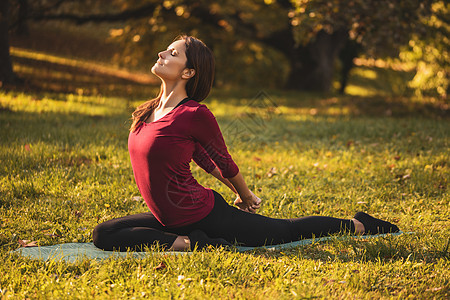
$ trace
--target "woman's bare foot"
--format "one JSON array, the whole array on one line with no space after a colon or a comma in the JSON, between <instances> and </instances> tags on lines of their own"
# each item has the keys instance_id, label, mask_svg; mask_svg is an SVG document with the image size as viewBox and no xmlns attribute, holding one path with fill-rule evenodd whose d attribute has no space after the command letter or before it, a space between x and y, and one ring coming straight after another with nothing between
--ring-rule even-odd
<instances>
[{"instance_id":1,"label":"woman's bare foot","mask_svg":"<svg viewBox=\"0 0 450 300\"><path fill-rule=\"evenodd\" d=\"M199 230L195 230L188 235L190 236L178 236L172 245L168 250L175 251L179 251L192 250L196 248L200 250L210 245L211 246L217 247L221 246L226 247L231 246L231 244L225 240L221 238L212 238L208 237L205 233Z\"/></svg>"},{"instance_id":2,"label":"woman's bare foot","mask_svg":"<svg viewBox=\"0 0 450 300\"><path fill-rule=\"evenodd\" d=\"M359 221L355 219L352 219L353 222L355 227L355 234L360 235L364 234L365 230L364 225Z\"/></svg>"},{"instance_id":3,"label":"woman's bare foot","mask_svg":"<svg viewBox=\"0 0 450 300\"><path fill-rule=\"evenodd\" d=\"M188 236L178 236L172 245L169 249L169 250L174 251L180 251L189 250L190 248L190 240Z\"/></svg>"}]
</instances>

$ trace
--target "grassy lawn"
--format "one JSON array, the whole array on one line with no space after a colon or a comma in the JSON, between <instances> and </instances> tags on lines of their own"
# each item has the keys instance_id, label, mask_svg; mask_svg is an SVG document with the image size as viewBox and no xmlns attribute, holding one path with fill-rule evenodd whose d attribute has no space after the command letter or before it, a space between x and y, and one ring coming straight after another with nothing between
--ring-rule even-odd
<instances>
[{"instance_id":1,"label":"grassy lawn","mask_svg":"<svg viewBox=\"0 0 450 300\"><path fill-rule=\"evenodd\" d=\"M140 101L131 102L124 98L73 95L0 93L1 158L0 175L0 255L3 262L0 267L0 287L3 297L33 298L62 297L84 298L92 296L118 298L176 297L197 298L267 298L317 297L334 298L384 298L393 297L445 298L449 296L450 279L449 246L450 241L449 178L449 121L425 105L414 109L406 116L400 100L394 103L377 103L385 98L326 97L275 91L263 93L217 91L205 102L218 118L231 152L251 187L264 201L260 214L283 218L316 214L350 218L359 209L397 223L402 230L413 234L368 240L334 240L281 252L258 251L243 254L214 249L183 256L167 256L156 251L147 258L69 263L32 261L7 253L19 246L18 240L38 241L40 245L91 241L91 231L96 224L115 217L146 211L134 182L127 152L127 140L130 109ZM200 182L224 194L231 203L232 194L193 164L193 172ZM388 117L379 107L390 107L392 113ZM166 268L156 268L163 261Z\"/></svg>"},{"instance_id":2,"label":"grassy lawn","mask_svg":"<svg viewBox=\"0 0 450 300\"><path fill-rule=\"evenodd\" d=\"M232 155L250 186L264 201L259 213L267 216L285 218L310 215L322 215L351 218L356 211L362 210L398 224L401 230L410 234L365 240L347 238L312 244L281 252L260 250L248 253L211 249L180 256L166 255L153 248L146 259L87 260L75 263L34 261L8 253L24 240L35 241L40 245L92 241L91 233L96 224L114 218L147 210L135 185L127 149L129 119L133 107L155 93L155 87L143 85L123 72L119 77L109 68L107 74L56 58L36 55L16 49L15 68L23 77L34 76L28 91L0 91L0 289L1 298L107 298L120 299L168 297L193 299L214 298L288 299L295 298L399 298L448 299L450 295L450 202L449 191L450 167L448 103L434 99L417 100L402 96L390 96L396 89L390 88L383 92L370 79L386 78L386 70L360 68L355 70L348 96L323 95L274 90L216 90L205 102L217 118ZM193 164L193 173L200 183L221 193L232 203L232 193ZM41 70L41 82L32 67ZM75 74L72 69L81 67L83 71ZM30 64L30 60L40 60L40 64ZM402 94L405 90L397 85L397 89Z\"/></svg>"}]
</instances>

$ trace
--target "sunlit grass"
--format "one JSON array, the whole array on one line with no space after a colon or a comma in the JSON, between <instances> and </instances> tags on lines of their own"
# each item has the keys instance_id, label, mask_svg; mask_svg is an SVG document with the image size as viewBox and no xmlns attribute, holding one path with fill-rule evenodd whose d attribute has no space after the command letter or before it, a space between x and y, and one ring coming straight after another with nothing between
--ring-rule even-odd
<instances>
[{"instance_id":1,"label":"sunlit grass","mask_svg":"<svg viewBox=\"0 0 450 300\"><path fill-rule=\"evenodd\" d=\"M358 96L373 96L377 95L377 91L374 89L369 89L366 87L358 86L353 84L349 84L346 89L346 93L349 95Z\"/></svg>"},{"instance_id":2,"label":"sunlit grass","mask_svg":"<svg viewBox=\"0 0 450 300\"><path fill-rule=\"evenodd\" d=\"M86 96L70 94L67 95L61 94L53 98L49 98L48 96L33 96L20 93L10 93L6 94L2 94L0 98L0 107L8 107L9 110L40 114L45 113L56 113L71 114L73 113L94 116L106 116L114 114L127 112L128 104L124 99L118 98L108 98L108 99L98 96Z\"/></svg>"},{"instance_id":3,"label":"sunlit grass","mask_svg":"<svg viewBox=\"0 0 450 300\"><path fill-rule=\"evenodd\" d=\"M450 167L449 141L450 123L441 113L440 103L429 103L430 107L384 98L325 97L303 93L267 91L264 97L269 97L276 107L260 105L255 91L217 91L205 102L217 117L230 151L250 186L264 201L259 213L269 216L285 218L308 215L325 215L350 218L359 209L397 223L403 231L415 234L369 240L333 240L281 252L259 251L243 254L214 249L187 256L165 256L157 251L145 259L119 259L102 262L88 261L74 263L33 261L7 253L18 247L18 239L36 240L42 245L72 242L90 242L92 230L97 223L116 217L146 211L146 206L135 198L139 194L133 178L127 147L130 110L143 100L130 101L126 98L63 94L0 92L0 256L3 262L0 268L0 295L22 298L165 298L303 298L447 298L449 294L450 197L448 190ZM227 188L192 164L193 173L199 182L220 192L231 203L233 196ZM156 270L162 261L167 268ZM236 135L236 119L240 130ZM385 114L390 105L392 114Z\"/></svg>"},{"instance_id":4,"label":"sunlit grass","mask_svg":"<svg viewBox=\"0 0 450 300\"><path fill-rule=\"evenodd\" d=\"M22 48L11 47L10 50L12 56L22 58L32 59L38 61L42 61L52 63L69 67L75 67L81 69L95 72L104 75L109 75L134 81L138 83L147 84L155 84L157 79L153 76L148 74L137 74L137 73L110 67L109 65L103 65L96 62L90 61L85 61L78 59L74 59L53 55L46 53L33 50L21 49Z\"/></svg>"},{"instance_id":5,"label":"sunlit grass","mask_svg":"<svg viewBox=\"0 0 450 300\"><path fill-rule=\"evenodd\" d=\"M11 54L13 61L14 70L20 78L24 80L26 89L37 90L51 91L55 93L68 93L82 95L102 96L106 95L115 96L121 96L126 95L129 99L134 98L143 99L154 96L155 84L158 85L156 77L148 73L139 73L131 72L125 69L120 69L104 62L100 62L87 59L72 58L24 48L11 47Z\"/></svg>"}]
</instances>

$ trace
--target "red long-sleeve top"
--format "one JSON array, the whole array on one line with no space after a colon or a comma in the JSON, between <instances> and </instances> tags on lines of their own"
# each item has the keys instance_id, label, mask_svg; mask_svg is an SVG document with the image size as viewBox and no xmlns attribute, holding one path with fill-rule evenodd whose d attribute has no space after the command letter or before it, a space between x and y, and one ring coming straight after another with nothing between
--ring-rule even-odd
<instances>
[{"instance_id":1,"label":"red long-sleeve top","mask_svg":"<svg viewBox=\"0 0 450 300\"><path fill-rule=\"evenodd\" d=\"M209 174L217 166L224 178L230 178L235 176L239 170L229 154L217 122L214 116L205 105L200 104L193 100L189 101L175 108L159 120L149 123L144 123L129 135L128 146L134 175L138 188L148 207L161 224L170 227L178 227L194 223L201 220L209 214L214 205L214 197L211 189L201 186L192 175L189 164L192 159Z\"/></svg>"}]
</instances>

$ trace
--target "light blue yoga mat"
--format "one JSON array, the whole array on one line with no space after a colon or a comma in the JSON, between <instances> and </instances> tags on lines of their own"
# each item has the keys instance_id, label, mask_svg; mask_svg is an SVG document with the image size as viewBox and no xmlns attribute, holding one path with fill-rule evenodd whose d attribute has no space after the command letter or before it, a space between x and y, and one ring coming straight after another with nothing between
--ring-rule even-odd
<instances>
[{"instance_id":1,"label":"light blue yoga mat","mask_svg":"<svg viewBox=\"0 0 450 300\"><path fill-rule=\"evenodd\" d=\"M159 253L159 252L126 252L104 251L94 246L93 243L66 243L57 245L34 247L28 247L16 249L11 253L17 253L25 257L47 261L48 260L62 260L68 262L74 262L78 260L89 259L103 260L111 257L116 258L124 258L128 257L143 258L154 253ZM397 232L399 233L361 236L334 236L311 239L306 239L289 243L283 244L259 247L247 247L237 246L236 251L243 252L258 249L265 249L273 251L278 250L284 250L298 246L311 244L332 239L339 239L354 238L363 239L381 237L392 235L399 235L404 232ZM174 255L180 255L189 254L193 252L181 252L169 251L160 253Z\"/></svg>"}]
</instances>

